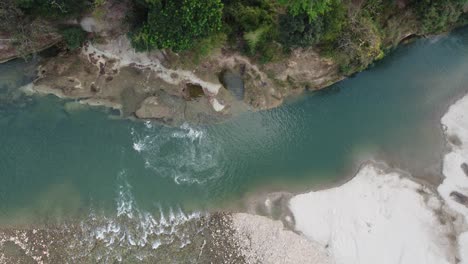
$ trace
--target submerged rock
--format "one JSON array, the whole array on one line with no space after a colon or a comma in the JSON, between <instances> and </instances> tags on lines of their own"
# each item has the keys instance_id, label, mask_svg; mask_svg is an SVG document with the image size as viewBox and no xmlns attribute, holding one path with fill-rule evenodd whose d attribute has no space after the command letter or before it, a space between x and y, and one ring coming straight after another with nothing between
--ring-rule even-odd
<instances>
[{"instance_id":1,"label":"submerged rock","mask_svg":"<svg viewBox=\"0 0 468 264\"><path fill-rule=\"evenodd\" d=\"M140 107L135 113L138 118L147 119L155 118L156 119L162 119L173 118L175 114L174 112L175 108L162 102L160 98L156 96L152 96L145 99L142 103Z\"/></svg>"},{"instance_id":2,"label":"submerged rock","mask_svg":"<svg viewBox=\"0 0 468 264\"><path fill-rule=\"evenodd\" d=\"M244 89L245 91L244 83L240 74L237 74L229 70L227 70L222 72L220 78L225 88L232 92L237 99L239 100L243 100L244 98Z\"/></svg>"}]
</instances>

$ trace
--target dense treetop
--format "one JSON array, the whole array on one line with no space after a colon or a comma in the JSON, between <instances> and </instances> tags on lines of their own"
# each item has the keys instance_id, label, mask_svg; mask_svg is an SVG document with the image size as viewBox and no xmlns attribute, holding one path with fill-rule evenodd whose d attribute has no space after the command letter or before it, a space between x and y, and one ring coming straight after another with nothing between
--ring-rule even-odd
<instances>
[{"instance_id":1,"label":"dense treetop","mask_svg":"<svg viewBox=\"0 0 468 264\"><path fill-rule=\"evenodd\" d=\"M154 48L161 49L171 49L175 51L186 50L192 48L194 44L194 40L209 36L221 29L222 21L221 22L223 5L220 0L206 0L202 1L196 0L163 0L159 1L153 0L147 0L148 13L147 14L147 19L140 28L131 34L133 43L138 50L146 50Z\"/></svg>"},{"instance_id":2,"label":"dense treetop","mask_svg":"<svg viewBox=\"0 0 468 264\"><path fill-rule=\"evenodd\" d=\"M204 55L219 47L238 50L260 62L266 62L279 59L293 49L301 47L313 47L324 55L332 58L338 62L344 74L361 70L383 55L386 50L395 46L394 40L399 40L404 28L409 25L419 34L437 33L467 22L467 16L462 11L468 0L236 0L132 0L127 21L130 30L128 34L137 50L168 49L178 52L185 51ZM40 17L57 21L65 21L89 11L109 0L3 0L10 9L19 10L29 17ZM76 28L65 28L61 30L70 48L76 48L85 36ZM405 23L397 19L405 14Z\"/></svg>"}]
</instances>

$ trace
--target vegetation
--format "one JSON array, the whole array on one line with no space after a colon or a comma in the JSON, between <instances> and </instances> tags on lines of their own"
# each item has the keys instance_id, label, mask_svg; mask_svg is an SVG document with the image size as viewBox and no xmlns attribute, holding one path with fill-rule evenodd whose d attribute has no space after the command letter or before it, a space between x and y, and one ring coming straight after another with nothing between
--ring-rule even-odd
<instances>
[{"instance_id":1,"label":"vegetation","mask_svg":"<svg viewBox=\"0 0 468 264\"><path fill-rule=\"evenodd\" d=\"M301 15L307 15L311 22L319 16L323 15L331 9L332 0L279 0L280 3L284 5L288 8L290 14L294 16Z\"/></svg>"},{"instance_id":2,"label":"vegetation","mask_svg":"<svg viewBox=\"0 0 468 264\"><path fill-rule=\"evenodd\" d=\"M448 26L455 24L461 15L463 11L463 7L468 1L466 0L415 0L413 4L416 11L418 15L422 25L423 32L427 33L431 33L438 32L446 30Z\"/></svg>"},{"instance_id":3,"label":"vegetation","mask_svg":"<svg viewBox=\"0 0 468 264\"><path fill-rule=\"evenodd\" d=\"M380 58L402 38L406 28L417 34L428 34L441 32L461 23L468 23L468 15L463 13L463 7L467 4L468 0L408 0L402 1L388 0L221 0L131 0L133 9L128 12L129 36L136 50L167 49L193 55L197 61L222 47L240 51L261 63L278 60L295 48L312 48L336 60L344 74L350 74L365 68L374 61ZM7 21L13 17L43 18L58 21L76 17L92 9L96 17L106 11L105 2L111 0L2 0L4 10L0 10L1 21ZM75 26L61 31L67 45L71 50L80 46L87 35ZM13 32L20 31L23 27L15 26ZM23 32L21 36L28 35Z\"/></svg>"},{"instance_id":4,"label":"vegetation","mask_svg":"<svg viewBox=\"0 0 468 264\"><path fill-rule=\"evenodd\" d=\"M193 47L195 42L201 38L208 37L217 32L221 29L221 23L223 4L218 0L206 0L202 1L196 0L166 0L156 1L152 0L146 2L148 9L147 20L136 32L131 34L132 41L135 47L139 50L149 50L154 48L161 49L171 49L174 51L180 51L189 49Z\"/></svg>"},{"instance_id":5,"label":"vegetation","mask_svg":"<svg viewBox=\"0 0 468 264\"><path fill-rule=\"evenodd\" d=\"M319 18L309 21L309 17L304 14L293 16L289 14L284 15L280 16L279 23L280 34L279 35L279 42L284 45L285 48L303 47L307 47L318 43L322 38L324 27L323 19Z\"/></svg>"},{"instance_id":6,"label":"vegetation","mask_svg":"<svg viewBox=\"0 0 468 264\"><path fill-rule=\"evenodd\" d=\"M69 27L60 31L61 34L66 44L68 49L73 50L74 50L80 47L84 43L86 36L86 32L85 32L80 28L82 27Z\"/></svg>"},{"instance_id":7,"label":"vegetation","mask_svg":"<svg viewBox=\"0 0 468 264\"><path fill-rule=\"evenodd\" d=\"M0 42L11 43L15 50L18 56L25 58L32 52L34 52L42 35L53 32L53 28L40 23L36 23L23 13L25 12L19 8L15 0L2 0L0 3L0 34L2 34L2 38Z\"/></svg>"}]
</instances>

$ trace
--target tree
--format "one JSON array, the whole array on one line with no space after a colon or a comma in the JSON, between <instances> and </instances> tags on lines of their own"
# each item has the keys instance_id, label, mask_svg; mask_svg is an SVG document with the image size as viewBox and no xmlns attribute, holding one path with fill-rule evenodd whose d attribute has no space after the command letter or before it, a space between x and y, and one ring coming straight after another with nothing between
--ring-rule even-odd
<instances>
[{"instance_id":1,"label":"tree","mask_svg":"<svg viewBox=\"0 0 468 264\"><path fill-rule=\"evenodd\" d=\"M322 36L323 32L323 23L321 18L317 18L310 22L307 15L301 14L294 16L287 14L285 14L280 17L279 22L279 42L284 45L285 48L304 47L310 46L319 42Z\"/></svg>"},{"instance_id":2,"label":"tree","mask_svg":"<svg viewBox=\"0 0 468 264\"><path fill-rule=\"evenodd\" d=\"M161 49L170 49L174 51L180 51L192 48L197 40L210 36L221 29L222 21L222 13L223 5L220 0L163 0L159 1L147 0L149 10L147 20L135 33L131 35L132 42L137 50L149 50L154 48Z\"/></svg>"},{"instance_id":3,"label":"tree","mask_svg":"<svg viewBox=\"0 0 468 264\"><path fill-rule=\"evenodd\" d=\"M416 0L413 2L414 8L415 8L421 22L424 33L434 33L446 30L451 26L455 24L463 12L464 7L468 2L467 0Z\"/></svg>"},{"instance_id":4,"label":"tree","mask_svg":"<svg viewBox=\"0 0 468 264\"><path fill-rule=\"evenodd\" d=\"M329 10L333 0L278 0L280 3L288 8L290 13L295 16L306 13L310 21L314 20L317 16L325 14Z\"/></svg>"},{"instance_id":5,"label":"tree","mask_svg":"<svg viewBox=\"0 0 468 264\"><path fill-rule=\"evenodd\" d=\"M86 32L85 32L79 27L71 27L61 30L60 33L63 38L65 43L70 50L74 50L80 47L84 42L86 38Z\"/></svg>"}]
</instances>

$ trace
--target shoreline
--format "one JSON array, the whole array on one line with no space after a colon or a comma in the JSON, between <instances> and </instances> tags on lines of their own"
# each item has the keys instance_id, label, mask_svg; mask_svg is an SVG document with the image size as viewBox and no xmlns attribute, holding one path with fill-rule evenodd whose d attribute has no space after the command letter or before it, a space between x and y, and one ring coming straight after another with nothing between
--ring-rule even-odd
<instances>
[{"instance_id":1,"label":"shoreline","mask_svg":"<svg viewBox=\"0 0 468 264\"><path fill-rule=\"evenodd\" d=\"M466 95L450 106L441 119L441 123L445 128L444 133L447 144L451 151L446 152L443 158L443 174L445 178L442 183L433 189L429 186L414 180L411 176L405 175L400 172L396 173L401 181L407 181L427 189L422 197L427 197L423 199L427 205L427 212L434 211L430 214L433 219L442 217L448 220L447 224L450 231L446 234L449 237L453 235L455 239L453 247L445 248L447 244L436 246L444 251L448 250L453 253L446 253L445 257L442 255L434 255L428 259L423 248L420 255L409 256L405 263L418 263L425 260L425 263L440 263L445 259L443 263L454 263L456 257L460 259L461 263L467 263L466 254L464 250L466 247L466 237L468 233L468 203L463 206L467 193L462 186L468 186L468 180L465 175L460 175L463 165L459 165L452 157L459 155L465 155L464 160L466 163L466 145L463 149L460 144L466 144L466 133L468 129L468 124L465 116L468 105L468 95ZM297 195L292 198L289 203L296 220L296 230L301 232L311 239L320 239L323 244L324 238L323 227L327 231L326 223L319 224L315 222L320 220L312 220L316 218L325 217L326 211L321 213L316 210L328 210L326 209L319 209L320 205L314 203L314 197L326 196L327 192L331 192L335 191L336 195L342 192L347 188L351 188L350 185L359 186L360 182L366 182L355 177L348 182L341 186L326 190L320 191L314 191L304 194ZM383 254L388 254L388 249L378 247L370 252L368 247L358 245L364 241L358 242L354 241L357 256L349 253L346 244L340 245L336 245L333 252L338 255L337 263L345 263L350 261L353 263L372 263L372 254L377 250L384 250L380 256ZM357 221L361 217L371 217L366 215L365 206L360 208L364 212L349 212L343 217L350 217L356 214L358 218L355 220L350 219L346 221ZM339 243L347 235L338 233L334 239L330 240L331 243ZM458 135L463 143L457 144L451 142L450 137L458 133L463 133ZM350 226L341 231L350 232L356 235L356 233L366 236L359 229L355 230ZM380 175L389 175L386 170L375 173L376 177L384 177ZM375 233L374 239L385 241L385 236L379 238L382 234ZM402 215L403 219L410 219L415 217L410 210L408 216ZM362 171L369 170L368 165L364 165L357 174L359 176ZM385 224L377 221L381 220L375 220L376 228ZM427 239L416 238L416 241L428 243ZM440 230L435 226L430 228L429 235L434 230ZM396 255L387 255L386 261ZM330 205L327 203L322 206L331 206L336 208L337 205ZM459 124L453 122L459 122L463 119L465 123ZM414 235L409 235L408 239L413 239ZM402 246L407 243L401 240ZM418 224L410 226L414 229ZM360 213L364 213L365 215L359 217ZM409 244L414 245L415 243L409 241ZM393 233L398 235L398 230ZM451 221L452 217L457 220ZM377 192L375 195L382 195ZM456 167L461 167L457 171ZM311 206L308 210L306 206ZM338 208L332 210L342 210ZM390 215L398 212L394 211ZM436 226L438 222L433 222ZM369 238L373 237L371 233ZM456 185L453 184L456 180ZM373 195L371 192L369 195ZM393 263L392 261L387 263ZM441 238L440 234L438 237ZM347 258L342 257L347 256Z\"/></svg>"},{"instance_id":2,"label":"shoreline","mask_svg":"<svg viewBox=\"0 0 468 264\"><path fill-rule=\"evenodd\" d=\"M256 212L214 211L186 223L190 226L203 226L204 235L200 237L200 231L184 231L178 235L182 244L193 252L200 252L199 256L225 261L235 260L241 263L265 262L270 263L315 263L349 263L350 259L357 263L376 263L369 254L384 250L377 245L385 241L386 263L392 263L393 250L406 249L406 263L420 263L417 252L427 252L421 249L429 247L435 255L423 256L433 259L425 259L426 263L455 263L455 256L466 262L465 252L461 250L466 242L468 224L458 212L448 206L458 203L452 199L463 197L463 190L457 190L458 194L454 196L451 189L442 196L436 191L437 187L414 179L409 173L377 161L365 161L354 175L326 188L314 188L314 191L294 194L281 192L270 193L266 200L256 199ZM77 235L85 235L86 239L91 239L97 248L104 246L107 254L114 254L114 248L105 246L106 241L113 241L118 234L125 234L127 243L130 250L149 252L148 248L161 246L149 242L133 245L132 239L146 239L146 235L125 233L127 221L134 221L124 215L147 214L134 207L119 217L99 220L96 226L92 225L86 234L73 232L73 223L60 226L27 226L23 229L0 228L0 244L4 245L12 243L22 248L27 256L35 256L37 263L48 263L47 260L67 259L73 251L64 252L61 247L73 242ZM459 144L455 144L448 139L452 134L453 120L468 120L463 118L468 107L468 95L465 95L450 106L441 119L446 128L445 132L447 147L458 149ZM377 239L372 245L374 250L355 244L351 253L346 234L362 236L357 241L364 243L370 239ZM342 226L332 239L325 239L329 225L338 219L345 219ZM371 191L361 191L352 189L352 194L357 200L346 198L342 192L350 186L369 186ZM185 223L183 219L192 219L189 213L182 213L177 216L170 216L168 222ZM147 226L148 221L141 218L140 226L150 234L158 234L158 229L153 229L153 224ZM392 233L393 243L388 243L388 236L377 232L383 226ZM307 196L323 195L327 197L325 202ZM360 193L370 197L364 204L360 204ZM160 249L171 251L174 246L171 242ZM0 260L11 260L4 253L0 250ZM156 226L161 225L165 228L165 220L155 220ZM341 208L352 208L344 214L330 212L340 212ZM461 142L467 143L466 133L462 133ZM103 228L107 235L103 236L96 233ZM42 239L44 246L37 247L38 238ZM264 214L259 214L258 205L263 206ZM337 197L327 196L327 192L335 192ZM297 205L297 199L303 199L304 205ZM54 240L64 242L63 245L52 244ZM445 170L446 181L452 179ZM468 185L468 179L462 177L464 184ZM391 200L402 195L401 199L394 202ZM330 206L334 211L328 211L324 207ZM44 247L46 253L42 254L39 250ZM365 210L376 205L378 209ZM326 222L314 223L325 218ZM345 262L341 261L343 256L347 256ZM444 168L453 166L444 163ZM468 129L468 122L463 129ZM355 200L355 205L348 203ZM187 238L191 241L185 245ZM453 153L447 152L445 157ZM383 189L391 191L387 194ZM398 210L402 206L407 209ZM33 245L37 248L31 251ZM261 223L261 228L256 228Z\"/></svg>"}]
</instances>

